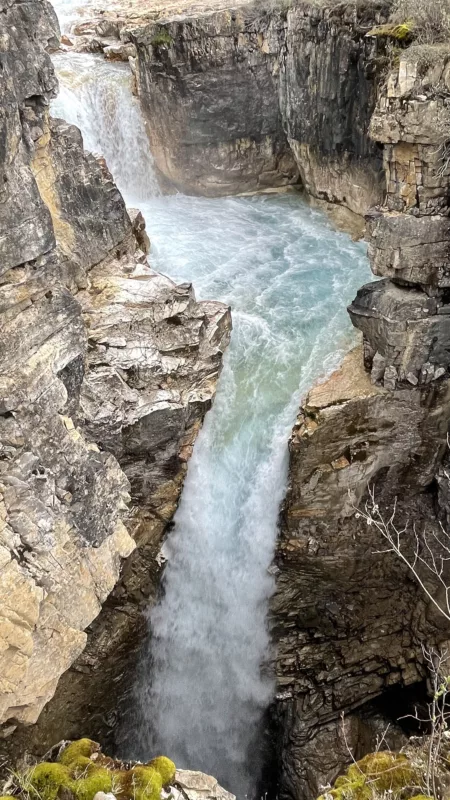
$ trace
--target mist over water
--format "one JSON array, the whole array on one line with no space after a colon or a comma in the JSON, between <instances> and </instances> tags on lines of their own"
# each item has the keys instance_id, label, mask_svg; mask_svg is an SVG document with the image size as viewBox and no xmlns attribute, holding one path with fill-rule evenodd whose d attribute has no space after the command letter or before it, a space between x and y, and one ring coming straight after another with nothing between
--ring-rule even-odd
<instances>
[{"instance_id":1,"label":"mist over water","mask_svg":"<svg viewBox=\"0 0 450 800\"><path fill-rule=\"evenodd\" d=\"M209 413L195 447L174 526L164 546L167 563L160 602L149 613L150 636L144 647L121 739L125 755L145 759L160 750L175 760L178 766L210 772L241 798L255 785L257 734L262 715L273 695L274 683L266 664L270 654L266 620L273 579L269 571L276 538L279 506L285 492L287 472L287 443L301 395L315 379L334 368L353 341L345 306L369 275L365 245L334 231L321 213L312 210L293 195L218 199L157 195L139 107L125 89L124 70L89 56L63 55L56 58L63 89L53 112L81 126L86 146L103 153L129 204L137 203L145 215L152 244L151 265L178 281L193 281L198 298L215 298L231 305L234 327L213 410Z\"/></svg>"}]
</instances>

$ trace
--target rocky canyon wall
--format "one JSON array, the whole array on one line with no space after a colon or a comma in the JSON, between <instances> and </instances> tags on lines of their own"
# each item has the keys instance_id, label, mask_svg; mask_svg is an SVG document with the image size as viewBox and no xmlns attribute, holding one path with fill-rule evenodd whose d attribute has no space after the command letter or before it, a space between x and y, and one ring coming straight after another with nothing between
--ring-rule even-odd
<instances>
[{"instance_id":1,"label":"rocky canyon wall","mask_svg":"<svg viewBox=\"0 0 450 800\"><path fill-rule=\"evenodd\" d=\"M397 558L386 551L386 543L377 528L356 512L371 486L385 519L391 515L395 504L398 527L408 526L403 541L412 553L415 526L419 536L438 534L440 521L447 525L446 481L440 465L446 455L450 405L448 322L448 240L449 164L444 151L448 124L448 59L426 59L414 48L404 54L381 95L371 121L370 136L383 145L387 187L386 202L369 213L367 225L371 268L382 280L364 286L348 309L353 323L363 333L363 342L326 382L313 388L304 402L290 441L290 475L277 552L278 578L272 610L274 636L277 643L278 711L282 729L281 752L281 797L309 798L320 793L320 786L333 779L349 759L349 748L360 754L373 748L382 720L368 701L375 700L389 709L395 735L395 719L408 711L406 686L419 686L426 676L421 648L448 641L450 630Z\"/></svg>"},{"instance_id":2,"label":"rocky canyon wall","mask_svg":"<svg viewBox=\"0 0 450 800\"><path fill-rule=\"evenodd\" d=\"M366 135L376 99L377 77L384 49L377 40L364 36L374 24L385 19L389 4L388 0L358 4L302 2L291 5L250 3L212 12L182 15L141 25L123 24L121 35L124 41L131 39L137 54L138 89L157 169L170 186L192 194L221 195L286 186L301 181L308 193L327 202L340 204L359 214L383 199L384 181L380 146Z\"/></svg>"},{"instance_id":3,"label":"rocky canyon wall","mask_svg":"<svg viewBox=\"0 0 450 800\"><path fill-rule=\"evenodd\" d=\"M154 557L176 506L191 449L206 410L210 407L230 330L229 308L217 302L197 302L190 284L179 286L147 266L148 241L140 213L127 210L103 160L85 152L79 130L49 116L48 106L58 87L48 50L57 46L59 33L55 14L46 0L7 3L2 9L2 100L0 150L2 185L0 196L0 311L0 726L2 755L7 756L26 745L41 752L47 745L87 726L98 732L116 700L110 686L116 684L142 621L141 610L152 590L159 566ZM101 659L113 652L107 677ZM46 707L64 673L58 698Z\"/></svg>"}]
</instances>

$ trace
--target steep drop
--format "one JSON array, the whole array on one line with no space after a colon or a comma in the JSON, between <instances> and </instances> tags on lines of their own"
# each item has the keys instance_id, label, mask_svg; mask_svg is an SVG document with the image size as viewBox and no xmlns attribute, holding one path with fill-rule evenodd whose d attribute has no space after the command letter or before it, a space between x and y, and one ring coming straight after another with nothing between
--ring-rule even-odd
<instances>
[{"instance_id":1,"label":"steep drop","mask_svg":"<svg viewBox=\"0 0 450 800\"><path fill-rule=\"evenodd\" d=\"M272 587L270 568L276 535L278 512L286 481L286 445L301 394L314 379L334 367L352 342L345 306L368 273L365 247L334 231L322 214L312 211L295 196L206 199L181 196L157 197L137 103L123 88L124 70L88 56L58 56L59 77L63 88L55 112L81 126L87 147L103 152L128 202L140 202L152 241L152 266L179 281L193 281L198 297L221 299L232 306L234 330L216 401L196 445L175 523L166 545L168 560L160 603L148 614L152 636L144 648L133 698L133 722L123 732L122 748L137 758L157 748L171 755L180 765L213 773L242 798L256 776L252 746L261 716L275 689L266 665L270 654L265 612Z\"/></svg>"}]
</instances>

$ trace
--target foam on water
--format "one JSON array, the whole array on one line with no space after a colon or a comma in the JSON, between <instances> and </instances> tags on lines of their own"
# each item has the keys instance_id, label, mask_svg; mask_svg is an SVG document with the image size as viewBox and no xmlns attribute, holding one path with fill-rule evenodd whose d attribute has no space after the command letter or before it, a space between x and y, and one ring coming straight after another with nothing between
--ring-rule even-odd
<instances>
[{"instance_id":1,"label":"foam on water","mask_svg":"<svg viewBox=\"0 0 450 800\"><path fill-rule=\"evenodd\" d=\"M88 56L58 58L62 91L56 107L59 114L81 125L87 146L103 152L128 201L140 201L152 243L152 266L179 281L193 281L198 297L219 299L231 305L234 328L213 411L208 414L192 456L182 497L166 547L168 557L161 600L148 615L152 636L145 645L133 695L133 719L122 736L129 756L146 758L157 749L173 757L179 765L212 773L242 798L255 778L255 741L261 717L274 692L272 676L263 668L268 657L267 607L274 581L269 573L276 537L279 506L285 491L287 471L287 443L301 394L317 378L335 366L354 341L345 308L360 284L369 278L365 246L333 230L323 215L310 209L295 196L212 199L152 195L154 185L142 121L135 101L124 91L123 72L116 65L84 70Z\"/></svg>"}]
</instances>

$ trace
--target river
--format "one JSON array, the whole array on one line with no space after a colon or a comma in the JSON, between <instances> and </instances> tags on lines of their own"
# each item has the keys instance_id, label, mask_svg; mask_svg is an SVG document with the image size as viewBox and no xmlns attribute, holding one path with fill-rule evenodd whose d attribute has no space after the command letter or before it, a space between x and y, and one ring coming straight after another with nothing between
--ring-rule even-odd
<instances>
[{"instance_id":1,"label":"river","mask_svg":"<svg viewBox=\"0 0 450 800\"><path fill-rule=\"evenodd\" d=\"M323 213L310 209L297 195L260 196L216 199L159 194L139 106L129 90L129 68L89 55L59 54L54 58L62 88L52 112L80 126L87 148L103 154L128 204L143 210L152 244L150 265L177 281L192 281L199 299L219 299L231 305L234 328L215 402L196 444L175 522L164 548L167 560L160 602L147 614L152 637L145 642L131 697L133 724L122 733L128 756L147 759L158 749L174 759L179 766L210 772L241 799L250 789L255 779L258 730L262 715L274 694L274 681L265 666L270 654L267 626L268 603L274 583L270 568L277 534L277 518L287 480L287 443L301 395L314 380L332 370L352 344L353 334L345 308L359 286L370 278L365 246L334 230ZM71 16L70 3L65 2L63 14Z\"/></svg>"}]
</instances>

